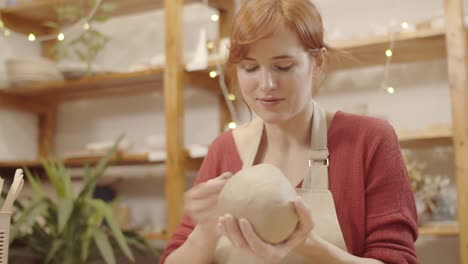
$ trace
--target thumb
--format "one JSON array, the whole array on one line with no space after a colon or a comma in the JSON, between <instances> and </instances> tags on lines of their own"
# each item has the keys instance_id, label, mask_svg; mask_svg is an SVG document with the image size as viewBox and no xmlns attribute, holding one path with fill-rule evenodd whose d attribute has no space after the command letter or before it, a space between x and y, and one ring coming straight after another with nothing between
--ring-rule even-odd
<instances>
[{"instance_id":1,"label":"thumb","mask_svg":"<svg viewBox=\"0 0 468 264\"><path fill-rule=\"evenodd\" d=\"M219 177L221 179L228 179L232 177L234 175L230 172L226 172L222 173Z\"/></svg>"}]
</instances>

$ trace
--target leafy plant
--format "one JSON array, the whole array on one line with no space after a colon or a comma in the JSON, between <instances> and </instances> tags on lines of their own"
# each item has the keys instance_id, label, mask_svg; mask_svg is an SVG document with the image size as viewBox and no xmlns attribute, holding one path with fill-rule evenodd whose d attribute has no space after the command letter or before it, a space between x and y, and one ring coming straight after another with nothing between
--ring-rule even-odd
<instances>
[{"instance_id":1,"label":"leafy plant","mask_svg":"<svg viewBox=\"0 0 468 264\"><path fill-rule=\"evenodd\" d=\"M91 263L102 258L108 264L116 263L115 256L113 248L118 248L130 261L134 260L131 248L139 250L147 250L151 247L144 239L134 232L122 232L117 223L110 205L101 200L93 198L93 194L97 180L104 172L122 137L120 137L114 145L103 158L102 157L94 168L85 167L83 187L76 195L72 189L71 178L62 162L43 161L43 167L56 195L55 200L47 195L37 175L33 175L29 170L24 169L28 181L33 191L33 196L26 207L22 202L16 202L16 208L10 233L10 240L13 245L10 249L10 257L19 256L42 260L41 263L66 264ZM14 247L16 241L19 247Z\"/></svg>"},{"instance_id":2,"label":"leafy plant","mask_svg":"<svg viewBox=\"0 0 468 264\"><path fill-rule=\"evenodd\" d=\"M87 75L92 75L92 63L110 40L112 38L91 26L95 23L101 23L107 21L111 13L115 10L116 6L114 3L101 3L97 10L99 10L87 23L87 28L83 30L77 35L63 41L57 41L54 45L51 50L56 59L63 59L69 57L71 51L80 61L81 61L87 64ZM89 9L93 7L97 4L96 0L88 0L86 5L82 3L57 3L54 8L57 15L57 21L45 21L43 25L57 32L60 32L60 27L71 23L75 23L82 18L86 16Z\"/></svg>"}]
</instances>

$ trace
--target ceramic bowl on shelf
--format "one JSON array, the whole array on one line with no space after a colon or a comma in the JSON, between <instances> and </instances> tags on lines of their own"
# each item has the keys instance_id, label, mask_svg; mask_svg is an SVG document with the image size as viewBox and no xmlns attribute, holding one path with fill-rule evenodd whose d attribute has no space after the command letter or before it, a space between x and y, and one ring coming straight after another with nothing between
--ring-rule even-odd
<instances>
[{"instance_id":1,"label":"ceramic bowl on shelf","mask_svg":"<svg viewBox=\"0 0 468 264\"><path fill-rule=\"evenodd\" d=\"M14 86L24 85L30 83L44 81L63 80L63 76L56 66L54 62L44 58L17 58L13 59L8 59L5 63L7 76L10 84Z\"/></svg>"},{"instance_id":2,"label":"ceramic bowl on shelf","mask_svg":"<svg viewBox=\"0 0 468 264\"><path fill-rule=\"evenodd\" d=\"M108 141L101 141L97 142L91 142L87 144L86 145L86 152L90 155L102 155L108 152L112 147L115 143L116 142ZM130 149L131 145L129 141L124 140L118 145L117 150L119 152L126 152Z\"/></svg>"}]
</instances>

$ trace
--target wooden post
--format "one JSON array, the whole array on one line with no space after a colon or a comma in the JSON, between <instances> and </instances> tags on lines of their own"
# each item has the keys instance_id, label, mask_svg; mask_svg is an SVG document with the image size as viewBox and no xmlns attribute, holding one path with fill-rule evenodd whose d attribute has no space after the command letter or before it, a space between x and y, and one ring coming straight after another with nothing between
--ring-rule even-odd
<instances>
[{"instance_id":1,"label":"wooden post","mask_svg":"<svg viewBox=\"0 0 468 264\"><path fill-rule=\"evenodd\" d=\"M463 0L445 0L446 40L447 45L449 77L451 94L453 127L453 139L455 159L455 168L458 197L458 217L460 233L460 258L462 264L468 264L468 192L465 190L468 185L468 124L467 120L468 116L468 81L467 83L468 69L467 34L465 29Z\"/></svg>"},{"instance_id":2,"label":"wooden post","mask_svg":"<svg viewBox=\"0 0 468 264\"><path fill-rule=\"evenodd\" d=\"M54 145L54 135L56 123L56 118L57 110L55 102L54 106L50 107L48 111L44 113L39 114L39 153L41 158L47 158L52 152Z\"/></svg>"},{"instance_id":3,"label":"wooden post","mask_svg":"<svg viewBox=\"0 0 468 264\"><path fill-rule=\"evenodd\" d=\"M164 96L166 120L167 158L166 164L167 170L166 184L167 224L167 235L171 236L174 230L179 223L181 217L185 187L184 123L184 87L183 44L183 32L182 17L184 0L165 0L165 28L166 66L164 74Z\"/></svg>"},{"instance_id":4,"label":"wooden post","mask_svg":"<svg viewBox=\"0 0 468 264\"><path fill-rule=\"evenodd\" d=\"M235 7L234 9L235 4L233 0L229 0L225 2L227 6L225 9L220 9L220 13L219 34L220 38L228 37L230 35L231 31L232 24L234 17Z\"/></svg>"}]
</instances>

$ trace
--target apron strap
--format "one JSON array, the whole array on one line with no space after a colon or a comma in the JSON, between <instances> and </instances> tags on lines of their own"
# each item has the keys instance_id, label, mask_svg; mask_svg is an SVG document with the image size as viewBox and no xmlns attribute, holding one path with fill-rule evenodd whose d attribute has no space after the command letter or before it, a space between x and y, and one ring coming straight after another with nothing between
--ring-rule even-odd
<instances>
[{"instance_id":1,"label":"apron strap","mask_svg":"<svg viewBox=\"0 0 468 264\"><path fill-rule=\"evenodd\" d=\"M327 146L327 129L326 114L325 110L314 101L313 100L314 111L312 123L311 138L311 147L309 157L309 162L310 174L304 178L302 189L318 189L327 190L329 189L328 178L329 154Z\"/></svg>"},{"instance_id":2,"label":"apron strap","mask_svg":"<svg viewBox=\"0 0 468 264\"><path fill-rule=\"evenodd\" d=\"M243 162L242 169L245 169L249 167L253 166L257 152L259 148L263 132L264 125L263 120L259 119L260 120L256 120L252 121L250 125L254 126L253 131L254 129L255 133L252 138L252 144Z\"/></svg>"}]
</instances>

